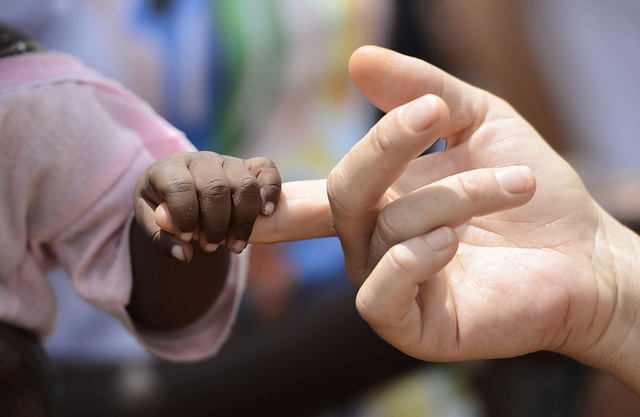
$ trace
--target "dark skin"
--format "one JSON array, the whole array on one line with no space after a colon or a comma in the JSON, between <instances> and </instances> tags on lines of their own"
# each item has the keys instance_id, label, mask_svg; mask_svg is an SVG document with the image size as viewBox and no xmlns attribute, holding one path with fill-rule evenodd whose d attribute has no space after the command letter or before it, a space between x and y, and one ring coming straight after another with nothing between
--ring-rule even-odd
<instances>
[{"instance_id":1,"label":"dark skin","mask_svg":"<svg viewBox=\"0 0 640 417\"><path fill-rule=\"evenodd\" d=\"M186 326L201 317L216 300L224 284L229 265L230 256L226 248L220 248L212 253L207 253L197 245L193 245L193 259L187 263L160 254L138 223L134 221L131 227L130 239L132 258L133 283L130 303L127 310L135 323L158 330L175 330Z\"/></svg>"},{"instance_id":2,"label":"dark skin","mask_svg":"<svg viewBox=\"0 0 640 417\"><path fill-rule=\"evenodd\" d=\"M134 201L135 218L130 230L130 249L132 273L132 292L127 310L138 327L165 331L174 330L188 325L202 316L214 303L224 285L230 263L230 252L241 253L250 241L254 243L269 243L323 237L334 235L329 223L329 208L323 180L288 183L282 192L280 175L273 162L265 158L241 159L209 152L177 153L157 161L143 172L135 186ZM44 50L28 35L0 22L0 55L6 57ZM159 220L165 220L165 231L160 230L153 213L161 208Z\"/></svg>"},{"instance_id":3,"label":"dark skin","mask_svg":"<svg viewBox=\"0 0 640 417\"><path fill-rule=\"evenodd\" d=\"M280 198L281 182L279 173L273 162L265 158L241 159L208 152L174 154L155 162L141 176L136 186L134 197L136 219L132 224L130 237L133 279L131 299L127 309L136 324L159 330L174 330L188 325L203 315L217 298L223 286L228 272L230 256L227 247L237 253L242 252L250 238L254 223L260 213L270 214ZM154 210L165 201L172 218L174 234L162 231L154 219Z\"/></svg>"}]
</instances>

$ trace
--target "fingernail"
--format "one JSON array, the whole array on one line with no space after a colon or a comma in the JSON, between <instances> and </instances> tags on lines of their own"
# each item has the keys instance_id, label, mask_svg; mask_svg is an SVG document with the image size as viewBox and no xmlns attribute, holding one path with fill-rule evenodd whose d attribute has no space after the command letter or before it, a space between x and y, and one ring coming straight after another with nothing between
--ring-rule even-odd
<instances>
[{"instance_id":1,"label":"fingernail","mask_svg":"<svg viewBox=\"0 0 640 417\"><path fill-rule=\"evenodd\" d=\"M240 253L244 250L247 245L247 242L241 240L237 240L239 241L234 242L231 248L230 248L232 252L239 254Z\"/></svg>"},{"instance_id":2,"label":"fingernail","mask_svg":"<svg viewBox=\"0 0 640 417\"><path fill-rule=\"evenodd\" d=\"M528 191L534 186L534 178L529 168L522 166L513 166L500 169L495 174L497 180L504 190L510 193L515 194L523 193Z\"/></svg>"},{"instance_id":3,"label":"fingernail","mask_svg":"<svg viewBox=\"0 0 640 417\"><path fill-rule=\"evenodd\" d=\"M181 246L177 245L174 245L171 249L171 254L174 258L183 262L187 261L186 260L186 256L184 250Z\"/></svg>"},{"instance_id":4,"label":"fingernail","mask_svg":"<svg viewBox=\"0 0 640 417\"><path fill-rule=\"evenodd\" d=\"M264 206L262 211L264 215L269 216L273 213L275 205L273 202L269 201L267 201Z\"/></svg>"},{"instance_id":5,"label":"fingernail","mask_svg":"<svg viewBox=\"0 0 640 417\"><path fill-rule=\"evenodd\" d=\"M435 120L436 110L436 97L430 94L422 97L416 100L407 106L404 111L404 118L407 125L416 132L419 132L427 129L432 126Z\"/></svg>"},{"instance_id":6,"label":"fingernail","mask_svg":"<svg viewBox=\"0 0 640 417\"><path fill-rule=\"evenodd\" d=\"M219 244L213 243L209 243L205 245L204 250L209 253L214 252L219 246Z\"/></svg>"},{"instance_id":7,"label":"fingernail","mask_svg":"<svg viewBox=\"0 0 640 417\"><path fill-rule=\"evenodd\" d=\"M426 243L430 246L432 250L437 251L442 250L446 248L451 244L452 240L452 230L446 227L442 227L429 233L425 237Z\"/></svg>"},{"instance_id":8,"label":"fingernail","mask_svg":"<svg viewBox=\"0 0 640 417\"><path fill-rule=\"evenodd\" d=\"M193 234L192 232L188 233L187 232L180 234L180 239L184 241L185 242L190 242L193 236Z\"/></svg>"}]
</instances>

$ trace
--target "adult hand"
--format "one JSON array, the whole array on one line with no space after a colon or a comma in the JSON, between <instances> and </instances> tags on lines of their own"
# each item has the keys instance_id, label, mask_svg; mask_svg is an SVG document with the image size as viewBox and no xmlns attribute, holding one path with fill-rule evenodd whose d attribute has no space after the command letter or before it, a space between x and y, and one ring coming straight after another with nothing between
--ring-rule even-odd
<instances>
[{"instance_id":1,"label":"adult hand","mask_svg":"<svg viewBox=\"0 0 640 417\"><path fill-rule=\"evenodd\" d=\"M636 319L639 289L634 278L640 246L638 236L614 220L593 201L572 168L549 147L536 131L507 103L485 91L477 89L420 60L375 47L364 47L355 52L350 63L351 76L365 96L388 114L352 150L332 172L327 181L334 227L343 245L348 274L361 287L356 301L359 312L385 340L408 354L425 360L442 361L515 356L539 350L554 350L608 371L640 392ZM440 136L447 139L446 151L415 158Z\"/></svg>"}]
</instances>

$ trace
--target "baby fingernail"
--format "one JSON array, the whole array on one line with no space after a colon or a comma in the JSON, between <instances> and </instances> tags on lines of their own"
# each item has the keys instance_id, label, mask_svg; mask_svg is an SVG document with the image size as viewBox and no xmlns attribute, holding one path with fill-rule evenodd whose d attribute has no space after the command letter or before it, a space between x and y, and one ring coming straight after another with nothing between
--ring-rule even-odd
<instances>
[{"instance_id":1,"label":"baby fingernail","mask_svg":"<svg viewBox=\"0 0 640 417\"><path fill-rule=\"evenodd\" d=\"M174 245L171 249L171 254L174 258L183 262L187 261L186 260L186 256L184 250L181 246L177 245Z\"/></svg>"},{"instance_id":2,"label":"baby fingernail","mask_svg":"<svg viewBox=\"0 0 640 417\"><path fill-rule=\"evenodd\" d=\"M495 175L497 180L504 190L510 193L515 194L523 193L529 191L533 186L535 181L532 172L528 167L522 166L514 166L503 168L497 171Z\"/></svg>"},{"instance_id":3,"label":"baby fingernail","mask_svg":"<svg viewBox=\"0 0 640 417\"><path fill-rule=\"evenodd\" d=\"M404 117L405 121L410 128L416 132L419 132L427 129L432 126L435 120L435 115L437 114L436 105L436 97L432 95L427 95L418 99L407 106L404 111Z\"/></svg>"},{"instance_id":4,"label":"baby fingernail","mask_svg":"<svg viewBox=\"0 0 640 417\"><path fill-rule=\"evenodd\" d=\"M241 240L237 240L239 241L234 242L231 248L230 248L232 252L240 254L238 253L240 253L244 250L247 245L247 242Z\"/></svg>"},{"instance_id":5,"label":"baby fingernail","mask_svg":"<svg viewBox=\"0 0 640 417\"><path fill-rule=\"evenodd\" d=\"M213 243L209 243L205 245L204 250L209 253L214 252L219 246L219 244Z\"/></svg>"},{"instance_id":6,"label":"baby fingernail","mask_svg":"<svg viewBox=\"0 0 640 417\"><path fill-rule=\"evenodd\" d=\"M184 241L185 242L190 242L193 236L193 233L191 232L187 233L187 232L180 234L180 239Z\"/></svg>"},{"instance_id":7,"label":"baby fingernail","mask_svg":"<svg viewBox=\"0 0 640 417\"><path fill-rule=\"evenodd\" d=\"M442 250L446 248L451 244L452 240L452 231L446 227L442 227L429 233L425 237L426 243L430 246L432 250L437 251Z\"/></svg>"},{"instance_id":8,"label":"baby fingernail","mask_svg":"<svg viewBox=\"0 0 640 417\"><path fill-rule=\"evenodd\" d=\"M267 201L264 206L262 211L264 215L268 216L272 214L274 210L275 205L273 202L269 201Z\"/></svg>"}]
</instances>

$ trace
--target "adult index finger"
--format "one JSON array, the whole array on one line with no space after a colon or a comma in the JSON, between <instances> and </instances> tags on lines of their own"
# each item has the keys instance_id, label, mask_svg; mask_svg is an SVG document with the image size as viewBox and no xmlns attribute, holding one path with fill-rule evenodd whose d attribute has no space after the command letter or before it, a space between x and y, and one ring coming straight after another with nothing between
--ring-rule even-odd
<instances>
[{"instance_id":1,"label":"adult index finger","mask_svg":"<svg viewBox=\"0 0 640 417\"><path fill-rule=\"evenodd\" d=\"M439 138L449 122L448 106L438 97L433 95L426 95L396 109L384 116L349 152L332 171L327 180L327 190L331 207L333 225L341 241L345 256L347 271L354 282L358 282L366 266L369 240L374 228L378 214L391 197L385 194L407 168L408 164Z\"/></svg>"}]
</instances>

